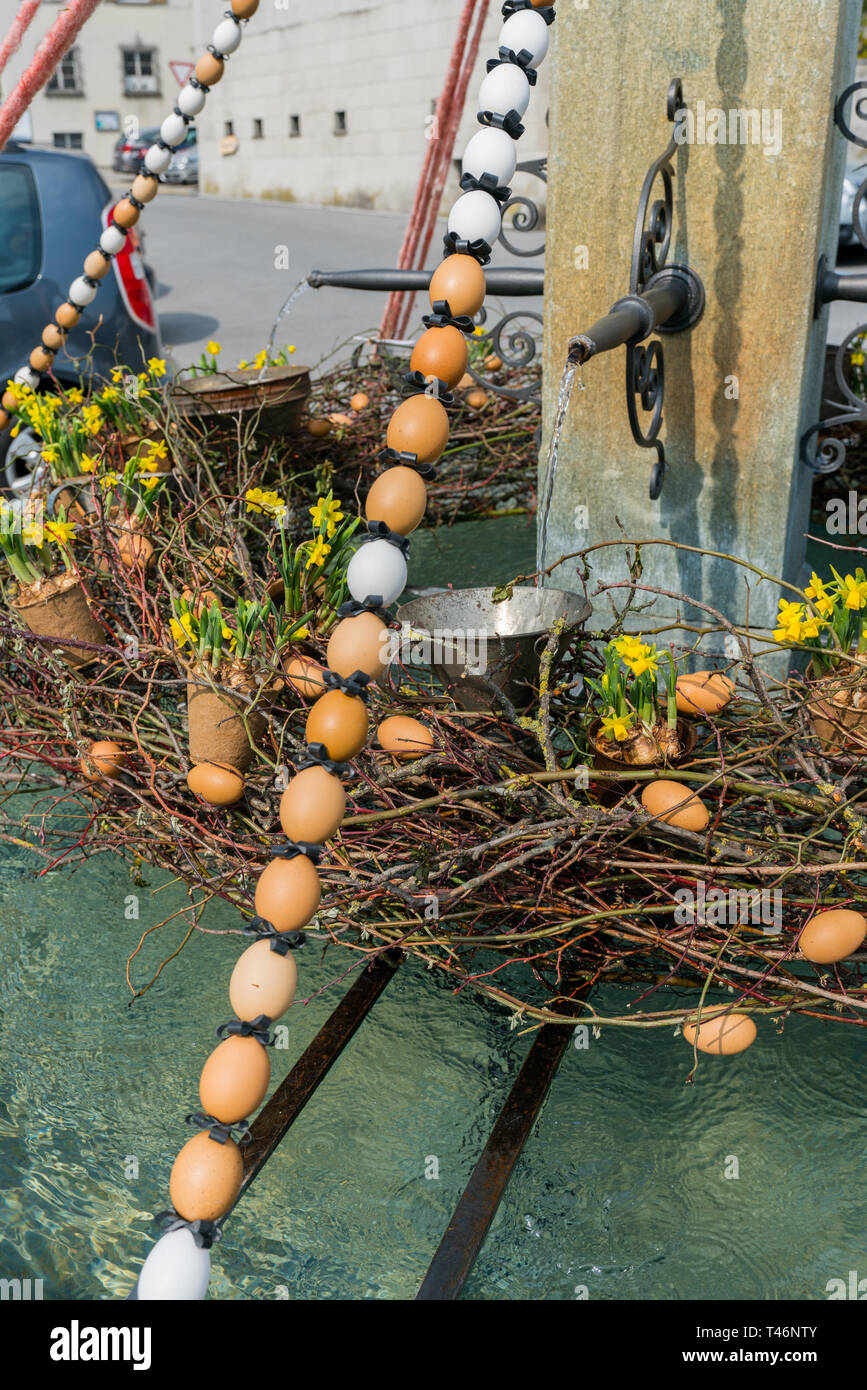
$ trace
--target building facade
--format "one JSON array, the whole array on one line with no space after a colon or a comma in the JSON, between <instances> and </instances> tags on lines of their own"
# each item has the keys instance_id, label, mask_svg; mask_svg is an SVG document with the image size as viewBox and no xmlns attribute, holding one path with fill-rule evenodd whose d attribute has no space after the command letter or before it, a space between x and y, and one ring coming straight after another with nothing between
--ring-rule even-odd
<instances>
[{"instance_id":1,"label":"building facade","mask_svg":"<svg viewBox=\"0 0 867 1390\"><path fill-rule=\"evenodd\" d=\"M410 207L429 139L437 137L434 112L445 78L464 0L320 0L263 0L199 119L200 188L207 194L402 210ZM492 0L455 150L457 157L476 129L477 98L487 59L495 55L502 19L498 0ZM518 156L522 161L543 155L547 148L547 63L534 88ZM208 42L217 16L212 0L195 0L199 31ZM540 193L539 183L517 177L516 192Z\"/></svg>"},{"instance_id":2,"label":"building facade","mask_svg":"<svg viewBox=\"0 0 867 1390\"><path fill-rule=\"evenodd\" d=\"M121 133L131 133L157 126L174 103L180 86L197 55L192 0L103 0L64 58L46 88L37 95L16 132L16 137L41 145L83 150L103 169L110 168L115 145ZM7 95L31 61L37 45L59 14L62 0L44 0L17 53L11 59L1 78L3 95ZM0 33L7 32L18 9L18 0L0 0Z\"/></svg>"}]
</instances>

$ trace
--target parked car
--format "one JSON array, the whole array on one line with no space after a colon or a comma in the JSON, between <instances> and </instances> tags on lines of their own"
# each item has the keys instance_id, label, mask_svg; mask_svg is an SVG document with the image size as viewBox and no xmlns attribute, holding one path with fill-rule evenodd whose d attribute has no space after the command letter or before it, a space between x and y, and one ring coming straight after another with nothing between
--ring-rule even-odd
<instances>
[{"instance_id":1,"label":"parked car","mask_svg":"<svg viewBox=\"0 0 867 1390\"><path fill-rule=\"evenodd\" d=\"M182 145L177 148L163 177L166 182L184 184L198 184L199 170L199 165L196 130L193 126L188 132L187 138Z\"/></svg>"},{"instance_id":2,"label":"parked car","mask_svg":"<svg viewBox=\"0 0 867 1390\"><path fill-rule=\"evenodd\" d=\"M843 184L841 202L839 240L840 246L848 246L858 241L853 222L853 210L854 200L861 185L867 178L867 162L847 169ZM859 219L863 237L867 238L867 194L859 209Z\"/></svg>"},{"instance_id":3,"label":"parked car","mask_svg":"<svg viewBox=\"0 0 867 1390\"><path fill-rule=\"evenodd\" d=\"M119 136L114 148L112 163L112 169L116 172L135 174L139 172L147 149L159 136L159 127L152 127L140 131L138 136L133 137L124 135Z\"/></svg>"},{"instance_id":4,"label":"parked car","mask_svg":"<svg viewBox=\"0 0 867 1390\"><path fill-rule=\"evenodd\" d=\"M21 145L10 141L0 156L0 383L5 383L26 361L81 269L85 256L93 249L103 228L108 225L115 199L87 155ZM85 309L54 364L54 375L63 384L75 384L83 371L105 380L118 362L140 370L149 357L162 356L161 338L140 236L133 228L92 304ZM27 474L38 459L38 440L26 427L12 440L8 430L0 433L0 485L26 491Z\"/></svg>"}]
</instances>

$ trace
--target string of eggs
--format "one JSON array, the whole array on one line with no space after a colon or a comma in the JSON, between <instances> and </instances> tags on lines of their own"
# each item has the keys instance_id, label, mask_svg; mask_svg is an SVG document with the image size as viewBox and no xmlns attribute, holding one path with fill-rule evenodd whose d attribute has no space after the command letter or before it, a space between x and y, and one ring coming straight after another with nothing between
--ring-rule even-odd
<instances>
[{"instance_id":1,"label":"string of eggs","mask_svg":"<svg viewBox=\"0 0 867 1390\"><path fill-rule=\"evenodd\" d=\"M500 232L501 211L516 164L515 146L538 66L547 53L553 9L524 0L505 0L498 58L491 60L480 90L480 130L469 142L463 157L462 193L449 214L445 257L430 278L429 294L432 311L412 352L407 380L413 392L395 409L387 428L382 471L368 491L364 509L368 532L348 563L346 578L351 598L328 640L325 669L300 657L285 667L288 683L311 702L305 725L306 749L282 795L278 814L288 842L264 867L256 884L251 930L261 937L238 958L228 989L235 1017L216 1031L222 1039L205 1063L198 1088L203 1111L187 1118L203 1127L178 1153L170 1177L171 1212L165 1214L166 1232L150 1250L136 1285L138 1299L203 1299L210 1279L210 1247L239 1194L243 1176L242 1142L247 1119L263 1101L270 1079L268 1028L292 1005L298 976L291 952L320 905L322 888L317 866L323 843L335 834L345 815L346 797L341 777L368 740L367 685L382 678L387 666L388 609L399 597L407 582L408 538L422 521L427 505L426 481L449 441L449 420L445 405L468 366L467 336L486 296L483 267ZM433 745L432 733L421 722L396 715L378 725L378 743L401 756L415 757Z\"/></svg>"},{"instance_id":2,"label":"string of eggs","mask_svg":"<svg viewBox=\"0 0 867 1390\"><path fill-rule=\"evenodd\" d=\"M53 319L43 329L40 343L31 351L28 361L14 375L13 382L38 389L44 376L50 373L56 354L65 346L69 333L79 322L84 311L95 299L103 279L108 275L114 257L123 250L129 231L137 224L146 205L155 198L160 186L159 177L168 167L174 151L186 139L189 124L204 107L209 90L222 78L226 60L240 45L244 25L258 8L259 0L231 0L231 6L214 30L211 43L196 63L193 73L180 91L175 107L162 123L158 138L146 151L142 168L133 181L130 189L116 204L110 222L100 236L98 244L85 258L81 274L70 283L66 300L58 306ZM5 429L16 410L16 396L7 388L0 399L0 430Z\"/></svg>"}]
</instances>

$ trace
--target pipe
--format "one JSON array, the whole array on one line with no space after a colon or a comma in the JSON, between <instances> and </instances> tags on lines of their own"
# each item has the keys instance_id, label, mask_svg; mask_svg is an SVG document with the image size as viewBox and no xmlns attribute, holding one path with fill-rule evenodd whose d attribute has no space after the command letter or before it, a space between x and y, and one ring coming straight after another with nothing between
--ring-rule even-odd
<instances>
[{"instance_id":1,"label":"pipe","mask_svg":"<svg viewBox=\"0 0 867 1390\"><path fill-rule=\"evenodd\" d=\"M426 269L363 269L359 270L332 271L312 270L307 277L307 283L313 288L334 287L374 291L423 290L427 288L433 271ZM535 297L543 294L545 273L539 268L505 267L485 271L487 292L494 295Z\"/></svg>"},{"instance_id":2,"label":"pipe","mask_svg":"<svg viewBox=\"0 0 867 1390\"><path fill-rule=\"evenodd\" d=\"M672 273L663 283L647 288L643 294L628 295L615 303L607 314L584 333L576 335L570 340L568 354L570 360L582 364L595 355L628 343L641 341L657 328L684 313L689 307L689 289L685 280Z\"/></svg>"}]
</instances>

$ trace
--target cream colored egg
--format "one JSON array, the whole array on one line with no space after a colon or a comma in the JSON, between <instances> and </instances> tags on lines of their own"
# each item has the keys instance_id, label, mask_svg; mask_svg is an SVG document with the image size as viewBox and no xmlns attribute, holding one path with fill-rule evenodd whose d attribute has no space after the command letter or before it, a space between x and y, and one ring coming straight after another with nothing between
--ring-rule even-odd
<instances>
[{"instance_id":1,"label":"cream colored egg","mask_svg":"<svg viewBox=\"0 0 867 1390\"><path fill-rule=\"evenodd\" d=\"M285 954L272 950L268 939L257 941L243 952L237 961L230 980L229 993L231 1006L236 1016L243 1021L251 1021L263 1015L276 1021L288 1010L295 996L297 985L297 968L292 951Z\"/></svg>"}]
</instances>

